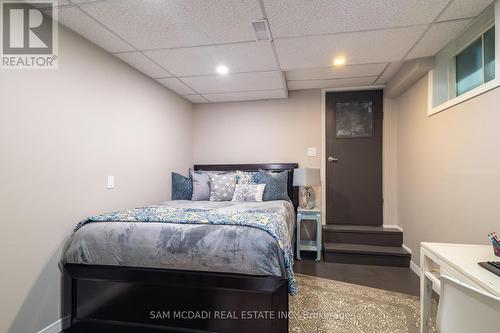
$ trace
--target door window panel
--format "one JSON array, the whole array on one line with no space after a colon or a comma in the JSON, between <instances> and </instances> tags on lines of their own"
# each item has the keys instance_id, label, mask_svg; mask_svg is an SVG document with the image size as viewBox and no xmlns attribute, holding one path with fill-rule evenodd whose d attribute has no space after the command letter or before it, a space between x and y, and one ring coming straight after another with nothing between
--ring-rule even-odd
<instances>
[{"instance_id":1,"label":"door window panel","mask_svg":"<svg viewBox=\"0 0 500 333\"><path fill-rule=\"evenodd\" d=\"M373 106L372 101L359 101L355 102L336 103L336 138L350 138L369 137L373 136L373 126L374 122L373 115Z\"/></svg>"}]
</instances>

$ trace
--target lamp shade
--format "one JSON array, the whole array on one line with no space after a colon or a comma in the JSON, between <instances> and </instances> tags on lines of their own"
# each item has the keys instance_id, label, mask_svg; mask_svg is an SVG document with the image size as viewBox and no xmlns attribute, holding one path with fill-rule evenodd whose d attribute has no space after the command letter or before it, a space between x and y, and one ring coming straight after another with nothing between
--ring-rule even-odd
<instances>
[{"instance_id":1,"label":"lamp shade","mask_svg":"<svg viewBox=\"0 0 500 333\"><path fill-rule=\"evenodd\" d=\"M321 185L320 175L320 171L319 169L309 168L299 168L294 170L293 186L314 186Z\"/></svg>"}]
</instances>

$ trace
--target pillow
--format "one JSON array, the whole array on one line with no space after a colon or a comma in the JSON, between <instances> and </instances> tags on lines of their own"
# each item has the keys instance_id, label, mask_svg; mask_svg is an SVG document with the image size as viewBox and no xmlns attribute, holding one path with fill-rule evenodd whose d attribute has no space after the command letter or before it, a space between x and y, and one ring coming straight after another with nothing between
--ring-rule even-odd
<instances>
[{"instance_id":1,"label":"pillow","mask_svg":"<svg viewBox=\"0 0 500 333\"><path fill-rule=\"evenodd\" d=\"M223 174L227 172L225 171L210 171L202 170L198 170L194 172L200 173L211 174Z\"/></svg>"},{"instance_id":2,"label":"pillow","mask_svg":"<svg viewBox=\"0 0 500 333\"><path fill-rule=\"evenodd\" d=\"M263 197L264 190L266 185L264 184L237 184L232 199L233 202L261 202Z\"/></svg>"},{"instance_id":3,"label":"pillow","mask_svg":"<svg viewBox=\"0 0 500 333\"><path fill-rule=\"evenodd\" d=\"M257 177L257 184L266 184L263 196L263 201L280 200L285 200L289 201L288 192L288 171L280 172L268 172L260 169L256 177Z\"/></svg>"},{"instance_id":4,"label":"pillow","mask_svg":"<svg viewBox=\"0 0 500 333\"><path fill-rule=\"evenodd\" d=\"M210 183L210 192L209 201L230 201L233 197L234 192L236 184L236 174L234 173L215 174L209 173Z\"/></svg>"},{"instance_id":5,"label":"pillow","mask_svg":"<svg viewBox=\"0 0 500 333\"><path fill-rule=\"evenodd\" d=\"M186 177L179 174L175 172L172 172L172 200L191 200L192 196L193 189L193 185L191 177Z\"/></svg>"},{"instance_id":6,"label":"pillow","mask_svg":"<svg viewBox=\"0 0 500 333\"><path fill-rule=\"evenodd\" d=\"M237 180L237 184L256 184L256 178L257 172L250 172L240 171L236 171Z\"/></svg>"},{"instance_id":7,"label":"pillow","mask_svg":"<svg viewBox=\"0 0 500 333\"><path fill-rule=\"evenodd\" d=\"M193 187L191 200L196 201L204 201L209 200L210 196L209 174L205 173L200 173L191 171L192 185Z\"/></svg>"}]
</instances>

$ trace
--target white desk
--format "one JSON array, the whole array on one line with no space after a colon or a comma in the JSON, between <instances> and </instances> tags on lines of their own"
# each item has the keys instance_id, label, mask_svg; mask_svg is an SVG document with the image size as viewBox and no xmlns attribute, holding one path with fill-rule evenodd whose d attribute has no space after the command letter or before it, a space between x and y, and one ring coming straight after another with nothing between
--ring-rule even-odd
<instances>
[{"instance_id":1,"label":"white desk","mask_svg":"<svg viewBox=\"0 0 500 333\"><path fill-rule=\"evenodd\" d=\"M477 262L492 261L500 261L500 258L495 256L491 245L475 245L440 243L430 243L422 242L420 252L420 279L421 283L420 288L421 310L421 333L429 333L430 304L431 305L432 290L439 294L440 292L440 275L445 274L476 288L490 293L496 296L500 296L500 277L479 266Z\"/></svg>"}]
</instances>

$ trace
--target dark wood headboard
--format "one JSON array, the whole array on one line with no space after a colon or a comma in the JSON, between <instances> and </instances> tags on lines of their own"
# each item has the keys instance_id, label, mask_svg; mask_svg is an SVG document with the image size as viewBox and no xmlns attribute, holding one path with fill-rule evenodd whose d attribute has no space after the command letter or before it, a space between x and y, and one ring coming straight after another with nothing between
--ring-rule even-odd
<instances>
[{"instance_id":1,"label":"dark wood headboard","mask_svg":"<svg viewBox=\"0 0 500 333\"><path fill-rule=\"evenodd\" d=\"M195 171L199 170L212 171L237 171L235 170L244 171L257 171L260 169L276 172L288 171L288 194L296 210L299 203L299 199L298 188L293 186L293 169L298 168L298 163L269 163L267 164L209 164L203 165L199 164L194 166Z\"/></svg>"}]
</instances>

